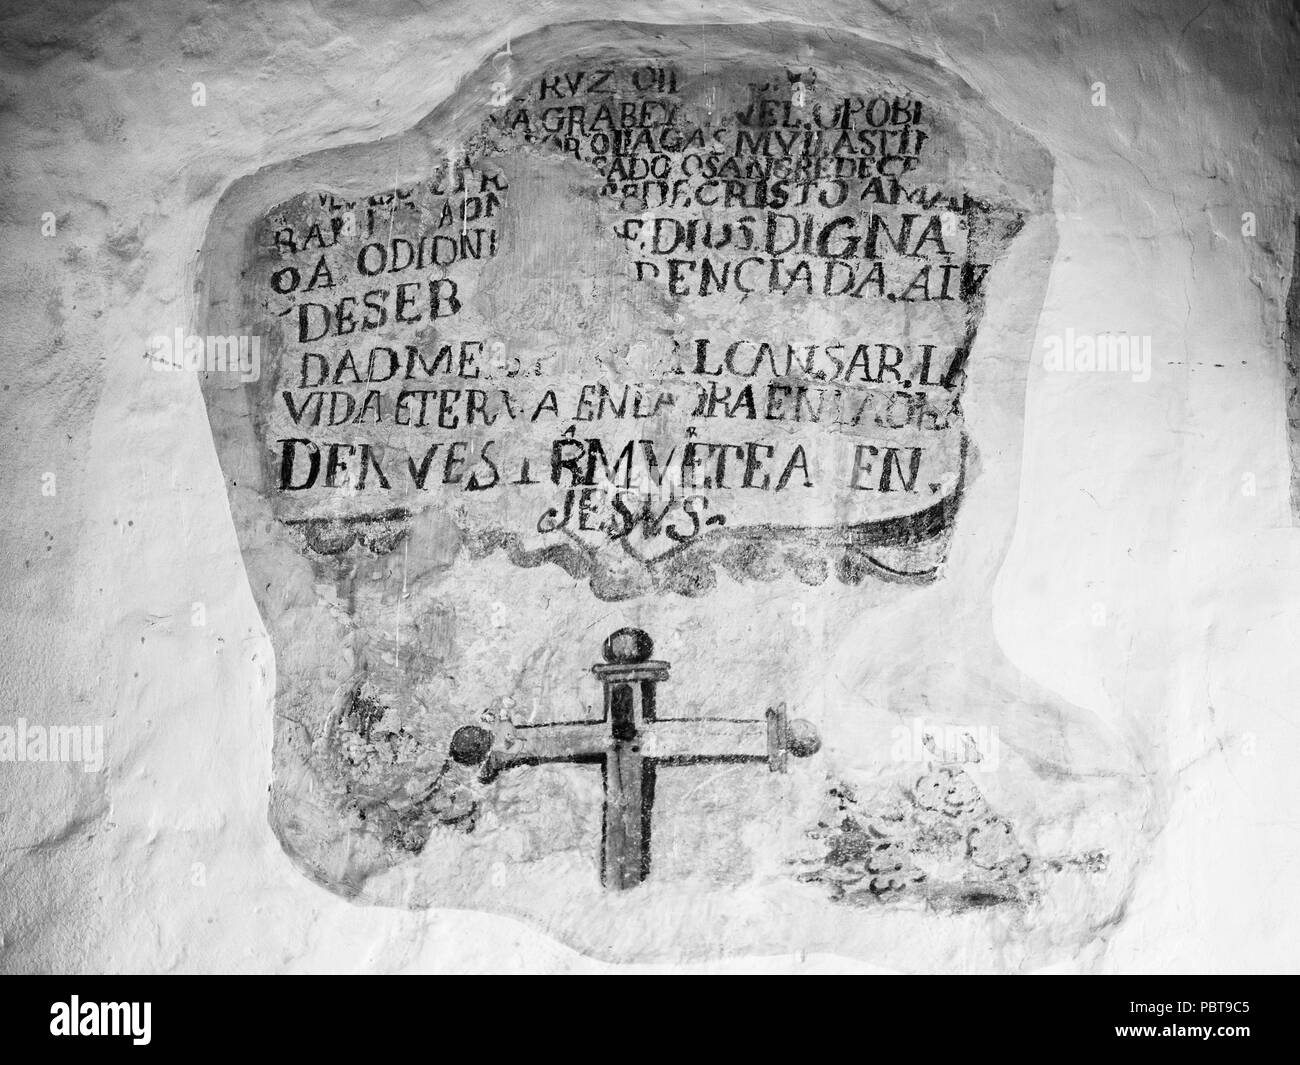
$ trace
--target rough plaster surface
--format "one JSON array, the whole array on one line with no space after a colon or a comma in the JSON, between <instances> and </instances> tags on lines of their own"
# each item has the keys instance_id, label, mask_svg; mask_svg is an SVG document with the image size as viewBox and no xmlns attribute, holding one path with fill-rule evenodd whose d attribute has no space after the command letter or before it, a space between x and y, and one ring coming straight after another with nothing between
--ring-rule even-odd
<instances>
[{"instance_id":1,"label":"rough plaster surface","mask_svg":"<svg viewBox=\"0 0 1300 1065\"><path fill-rule=\"evenodd\" d=\"M509 804L526 823L529 801L574 813L555 822L574 836L541 845L575 863L495 884L492 864L448 878L445 850L372 880L368 901L510 913L361 906L311 884L286 856L267 819L268 791L286 786L271 710L293 624L249 586L254 574L292 565L249 549L264 535L223 482L222 419L209 423L194 375L157 373L142 356L148 336L198 328L206 312L195 289L221 208L270 174L288 196L321 185L321 170L365 193L430 174L446 146L431 136L426 159L385 155L509 40L587 14L571 5L351 11L278 5L243 9L112 7L53 20L49 11L10 14L5 29L6 243L4 321L13 357L6 385L6 702L9 719L105 726L105 768L4 763L3 960L5 969L595 969L586 955L632 962L729 957L723 968L1021 968L1291 968L1295 933L1284 884L1295 855L1287 752L1295 558L1287 506L1286 371L1282 334L1294 197L1294 99L1275 73L1295 64L1296 30L1280 7L1239 8L975 9L808 4L805 20L931 60L1052 158L1054 252L1029 229L997 269L1014 280L1050 260L1045 296L995 279L983 335L1019 343L1019 361L990 359L970 383L968 428L985 455L962 510L942 580L891 606L898 676L885 690L963 708L958 720L996 725L1012 753L1051 750L1050 736L1120 736L1131 761L1096 739L1073 740L1061 761L1077 771L1142 779L1098 904L1048 894L1024 928L997 915L878 909L847 918L824 899L729 882L730 858L681 825L682 867L621 898L591 890L590 840L600 795L569 770L546 769ZM1151 336L1152 377L1043 372L1041 339L1069 330ZM757 638L725 650L727 671L782 654L816 676L823 660L856 661L839 632L850 606L840 588L806 651ZM606 17L674 22L791 20L792 12L755 5L612 5ZM1010 811L1049 822L1079 782L1044 791L1040 768L1005 775ZM740 768L720 773L699 823L743 829ZM476 575L533 602L546 575L496 561ZM873 737L845 738L821 705L826 761L863 761ZM361 174L299 157L376 139ZM803 767L747 800L759 811L795 806ZM1091 841L1065 836L1039 854L1086 855ZM791 679L790 700L809 706L808 680ZM670 599L661 628L691 612ZM567 645L578 668L593 658L575 639ZM56 236L39 232L45 210L58 217ZM206 106L191 105L192 82L205 82ZM1095 82L1105 82L1106 107L1092 106Z\"/></svg>"}]
</instances>

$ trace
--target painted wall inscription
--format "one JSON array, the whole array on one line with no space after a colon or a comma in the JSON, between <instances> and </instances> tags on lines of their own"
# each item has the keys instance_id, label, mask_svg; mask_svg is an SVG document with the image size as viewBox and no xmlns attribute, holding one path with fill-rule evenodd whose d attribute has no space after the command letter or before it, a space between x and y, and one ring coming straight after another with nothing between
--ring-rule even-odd
<instances>
[{"instance_id":1,"label":"painted wall inscription","mask_svg":"<svg viewBox=\"0 0 1300 1065\"><path fill-rule=\"evenodd\" d=\"M1104 926L1127 891L1123 838L1143 812L1109 735L1047 694L1036 693L998 651L988 613L990 589L1014 523L1026 363L1055 245L1050 156L952 75L921 58L855 37L785 26L670 27L588 22L539 32L490 57L423 121L402 137L322 153L254 175L234 189L211 233L207 333L261 333L264 371L255 382L208 379L204 390L252 591L274 642L276 695L270 820L288 856L334 892L390 905L466 907L524 915L583 949L618 958L776 950L789 943L905 959L959 955L973 926L991 943L1015 920L1047 951L1069 930ZM922 912L984 909L998 917L932 928Z\"/></svg>"},{"instance_id":2,"label":"painted wall inscription","mask_svg":"<svg viewBox=\"0 0 1300 1065\"><path fill-rule=\"evenodd\" d=\"M546 560L589 580L598 597L618 599L656 589L699 595L713 586L719 566L741 579L789 571L808 583L860 581L867 572L923 579L935 573L960 496L965 448L961 396L989 269L1022 219L926 175L926 156L944 151L945 129L907 92L849 93L819 82L817 70L780 67L688 75L672 63L609 63L560 67L500 91L480 128L427 181L354 200L307 193L271 212L257 231L256 279L274 339L260 408L279 517L300 527L314 550L328 552L427 506L452 508L469 553L503 550L524 566Z\"/></svg>"}]
</instances>

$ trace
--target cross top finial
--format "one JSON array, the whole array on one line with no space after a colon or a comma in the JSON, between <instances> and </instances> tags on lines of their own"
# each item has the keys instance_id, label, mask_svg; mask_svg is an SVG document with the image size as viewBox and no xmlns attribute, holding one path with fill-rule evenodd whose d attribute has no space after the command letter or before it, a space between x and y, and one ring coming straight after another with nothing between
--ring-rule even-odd
<instances>
[{"instance_id":1,"label":"cross top finial","mask_svg":"<svg viewBox=\"0 0 1300 1065\"><path fill-rule=\"evenodd\" d=\"M605 641L602 652L606 662L613 664L638 664L648 661L653 652L653 642L646 632L636 628L626 627L613 632Z\"/></svg>"}]
</instances>

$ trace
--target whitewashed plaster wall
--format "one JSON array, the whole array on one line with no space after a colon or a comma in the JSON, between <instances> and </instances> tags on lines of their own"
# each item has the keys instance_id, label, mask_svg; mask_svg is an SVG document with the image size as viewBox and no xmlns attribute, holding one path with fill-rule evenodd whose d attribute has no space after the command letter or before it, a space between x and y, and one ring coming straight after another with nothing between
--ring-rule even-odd
<instances>
[{"instance_id":1,"label":"whitewashed plaster wall","mask_svg":"<svg viewBox=\"0 0 1300 1065\"><path fill-rule=\"evenodd\" d=\"M0 529L0 718L105 726L106 766L95 775L67 765L0 764L0 971L608 970L511 919L448 911L411 912L353 906L305 880L282 854L267 825L273 671L270 646L247 586L196 379L154 372L141 356L146 337L191 325L197 255L213 205L235 178L310 151L378 138L409 128L506 41L549 23L594 16L670 22L792 20L845 29L931 57L958 73L1054 154L1059 247L1038 334L1116 331L1153 337L1151 380L1030 370L1019 525L995 598L999 639L1023 672L1098 715L1140 730L1158 752L1168 819L1126 914L1062 970L1295 970L1300 930L1291 882L1300 869L1295 688L1300 681L1300 530L1290 524L1283 328L1296 211L1298 18L1286 3L959 2L606 3L494 0L467 3L9 4L0 31L1 227ZM869 970L864 963L814 956L718 961L719 970ZM57 235L41 235L43 213L57 215ZM205 83L206 107L191 104L193 82ZM1106 106L1092 105L1094 83L1105 83ZM203 603L207 624L191 625L193 603ZM1256 234L1243 236L1243 212L1256 215Z\"/></svg>"}]
</instances>

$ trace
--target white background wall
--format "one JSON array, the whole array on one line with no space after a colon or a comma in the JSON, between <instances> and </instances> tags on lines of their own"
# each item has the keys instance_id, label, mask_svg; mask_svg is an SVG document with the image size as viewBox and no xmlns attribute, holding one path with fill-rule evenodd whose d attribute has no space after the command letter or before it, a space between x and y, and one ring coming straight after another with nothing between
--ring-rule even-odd
<instances>
[{"instance_id":1,"label":"white background wall","mask_svg":"<svg viewBox=\"0 0 1300 1065\"><path fill-rule=\"evenodd\" d=\"M196 256L212 206L229 182L268 163L409 128L488 55L537 26L596 14L580 1L257 3L11 4L0 33L0 491L0 719L105 726L108 760L99 775L66 765L0 764L0 970L606 970L512 920L457 912L403 912L352 907L309 883L290 867L266 826L273 670L269 644L248 591L195 378L152 372L142 356L148 336L189 327ZM1019 668L1080 705L1141 730L1171 770L1169 819L1125 917L1061 971L1296 971L1300 956L1293 878L1300 872L1300 717L1292 694L1300 677L1300 528L1290 528L1282 329L1297 200L1294 73L1300 66L1300 29L1288 3L891 2L671 3L609 1L600 17L682 22L793 19L855 31L933 57L954 69L1054 152L1060 246L1039 333L1123 331L1153 337L1152 379L1030 371L1020 524L997 594L998 636ZM862 970L859 962L815 956L719 962L723 970ZM40 235L45 211L59 218L55 237ZM1242 236L1242 212L1256 214L1256 236ZM191 105L193 82L205 83L206 107ZM43 474L55 473L57 495L42 495ZM206 626L191 625L193 603L204 604ZM1100 80L1107 106L1090 103Z\"/></svg>"}]
</instances>

